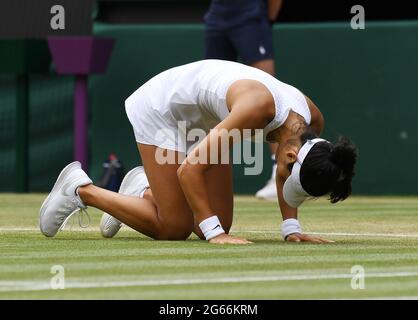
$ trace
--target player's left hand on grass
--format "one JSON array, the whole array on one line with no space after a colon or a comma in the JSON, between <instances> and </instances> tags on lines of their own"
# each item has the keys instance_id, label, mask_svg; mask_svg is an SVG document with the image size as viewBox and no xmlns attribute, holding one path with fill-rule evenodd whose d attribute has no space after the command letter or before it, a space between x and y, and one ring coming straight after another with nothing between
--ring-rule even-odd
<instances>
[{"instance_id":1,"label":"player's left hand on grass","mask_svg":"<svg viewBox=\"0 0 418 320\"><path fill-rule=\"evenodd\" d=\"M209 240L209 243L218 244L247 244L254 243L250 241L245 239L233 236L228 235L228 234L223 233Z\"/></svg>"},{"instance_id":2,"label":"player's left hand on grass","mask_svg":"<svg viewBox=\"0 0 418 320\"><path fill-rule=\"evenodd\" d=\"M336 241L321 238L317 237L310 236L305 234L297 233L293 233L295 234L290 234L286 239L287 242L301 242L320 243L333 243Z\"/></svg>"}]
</instances>

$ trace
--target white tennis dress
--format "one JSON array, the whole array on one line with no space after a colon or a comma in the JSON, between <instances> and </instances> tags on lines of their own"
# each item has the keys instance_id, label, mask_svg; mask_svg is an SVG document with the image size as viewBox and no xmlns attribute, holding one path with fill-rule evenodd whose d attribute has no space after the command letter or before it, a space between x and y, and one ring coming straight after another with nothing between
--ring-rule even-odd
<instances>
[{"instance_id":1,"label":"white tennis dress","mask_svg":"<svg viewBox=\"0 0 418 320\"><path fill-rule=\"evenodd\" d=\"M200 140L187 139L187 134L193 129L200 129L207 133L219 123L226 118L229 113L226 102L227 89L236 81L243 79L250 79L259 81L269 89L275 101L276 113L275 117L264 129L264 137L270 132L283 124L291 110L303 116L306 122L310 125L311 117L307 102L303 94L296 88L280 81L268 74L258 69L234 62L219 60L203 60L169 69L155 76L134 92L125 102L126 112L134 131L136 142L144 144L153 145L166 149L189 153Z\"/></svg>"}]
</instances>

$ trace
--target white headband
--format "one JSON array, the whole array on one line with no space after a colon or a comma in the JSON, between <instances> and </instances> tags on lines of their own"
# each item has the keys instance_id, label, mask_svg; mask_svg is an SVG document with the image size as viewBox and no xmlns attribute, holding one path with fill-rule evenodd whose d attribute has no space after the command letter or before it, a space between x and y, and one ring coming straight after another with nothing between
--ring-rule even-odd
<instances>
[{"instance_id":1,"label":"white headband","mask_svg":"<svg viewBox=\"0 0 418 320\"><path fill-rule=\"evenodd\" d=\"M329 141L319 138L314 138L316 139L309 140L302 146L297 155L297 159L293 166L290 176L287 179L284 184L283 191L283 195L284 199L288 205L296 209L306 198L311 196L303 189L301 184L300 177L300 171L302 164L309 152L316 143L325 141L325 143Z\"/></svg>"}]
</instances>

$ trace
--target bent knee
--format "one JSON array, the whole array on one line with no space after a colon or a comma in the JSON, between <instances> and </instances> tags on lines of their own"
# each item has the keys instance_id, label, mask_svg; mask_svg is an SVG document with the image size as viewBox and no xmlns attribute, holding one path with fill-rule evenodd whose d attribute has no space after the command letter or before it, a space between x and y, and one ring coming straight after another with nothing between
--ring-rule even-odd
<instances>
[{"instance_id":1,"label":"bent knee","mask_svg":"<svg viewBox=\"0 0 418 320\"><path fill-rule=\"evenodd\" d=\"M188 226L170 226L168 227L164 227L160 229L158 233L153 237L156 240L186 240L191 234L193 230L193 228Z\"/></svg>"},{"instance_id":2,"label":"bent knee","mask_svg":"<svg viewBox=\"0 0 418 320\"><path fill-rule=\"evenodd\" d=\"M191 229L190 231L178 232L179 231L173 232L166 232L158 234L153 238L156 240L185 240L189 237L192 232Z\"/></svg>"}]
</instances>

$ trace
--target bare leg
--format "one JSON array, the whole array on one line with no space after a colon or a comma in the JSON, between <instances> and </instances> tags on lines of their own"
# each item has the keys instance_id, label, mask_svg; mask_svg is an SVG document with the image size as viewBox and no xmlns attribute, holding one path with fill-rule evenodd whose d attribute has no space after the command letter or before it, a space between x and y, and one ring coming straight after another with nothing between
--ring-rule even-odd
<instances>
[{"instance_id":1,"label":"bare leg","mask_svg":"<svg viewBox=\"0 0 418 320\"><path fill-rule=\"evenodd\" d=\"M176 164L167 164L161 165L156 162L155 157L155 153L158 148L154 146L144 145L138 144L144 166L151 189L146 192L143 198L132 197L119 194L91 185L79 188L79 194L84 203L107 212L125 224L142 233L155 239L178 240L185 239L190 235L193 230L193 215L189 207L179 184L177 176L177 168L180 166ZM181 157L176 151L175 155Z\"/></svg>"},{"instance_id":2,"label":"bare leg","mask_svg":"<svg viewBox=\"0 0 418 320\"><path fill-rule=\"evenodd\" d=\"M86 205L95 207L103 211L112 214L117 219L134 229L144 234L156 239L161 232L161 228L157 213L157 209L152 201L142 198L122 195L93 185L89 185L84 187L79 188L79 194L81 198Z\"/></svg>"}]
</instances>

